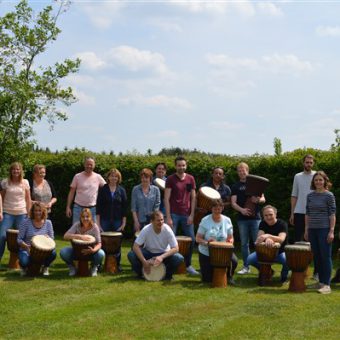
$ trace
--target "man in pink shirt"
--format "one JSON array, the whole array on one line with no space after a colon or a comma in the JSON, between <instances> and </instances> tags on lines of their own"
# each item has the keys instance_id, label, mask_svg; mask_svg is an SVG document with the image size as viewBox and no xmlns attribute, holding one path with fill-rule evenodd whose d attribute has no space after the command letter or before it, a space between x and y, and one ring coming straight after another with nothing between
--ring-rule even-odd
<instances>
[{"instance_id":1,"label":"man in pink shirt","mask_svg":"<svg viewBox=\"0 0 340 340\"><path fill-rule=\"evenodd\" d=\"M96 203L98 191L99 187L101 187L106 183L102 176L98 174L93 171L95 167L95 160L90 157L86 157L84 164L84 171L75 175L70 186L70 189L67 200L66 213L67 218L73 216L72 223L79 222L81 210L88 207L91 211L94 221L96 217ZM73 201L73 211L70 209Z\"/></svg>"}]
</instances>

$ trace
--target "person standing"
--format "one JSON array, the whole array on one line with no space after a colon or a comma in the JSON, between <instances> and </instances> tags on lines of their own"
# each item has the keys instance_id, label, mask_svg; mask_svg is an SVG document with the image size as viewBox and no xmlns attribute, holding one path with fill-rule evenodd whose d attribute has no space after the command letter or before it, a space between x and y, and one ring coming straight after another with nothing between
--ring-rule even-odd
<instances>
[{"instance_id":1,"label":"person standing","mask_svg":"<svg viewBox=\"0 0 340 340\"><path fill-rule=\"evenodd\" d=\"M329 190L331 187L331 183L326 174L322 171L317 171L312 178L311 188L313 191L307 195L305 223L305 232L304 236L306 241L310 241L314 259L316 270L319 276L319 282L315 285L319 293L324 294L329 294L331 291L330 284L332 268L332 243L334 239L334 233L336 218L336 210L335 197Z\"/></svg>"},{"instance_id":2,"label":"person standing","mask_svg":"<svg viewBox=\"0 0 340 340\"><path fill-rule=\"evenodd\" d=\"M306 154L303 159L303 172L297 173L294 177L293 186L291 196L291 212L289 221L292 226L294 226L294 242L303 241L305 229L305 224L306 202L307 196L311 191L311 183L313 176L316 172L312 170L314 163L314 158L311 154Z\"/></svg>"},{"instance_id":3,"label":"person standing","mask_svg":"<svg viewBox=\"0 0 340 340\"><path fill-rule=\"evenodd\" d=\"M166 178L167 167L165 163L164 162L160 162L156 164L155 171L155 176L153 179L153 184L156 185L157 185L155 181L158 178L163 180L166 181L167 177ZM165 216L164 196L164 190L160 189L161 198L160 209L159 209L163 214Z\"/></svg>"},{"instance_id":4,"label":"person standing","mask_svg":"<svg viewBox=\"0 0 340 340\"><path fill-rule=\"evenodd\" d=\"M246 189L246 178L249 173L249 168L247 164L242 162L237 165L237 172L240 180L232 186L231 191L232 191L231 202L232 207L238 212L237 223L239 230L241 245L241 249L243 261L243 268L237 273L243 275L251 272L247 261L249 254L249 234L254 244L256 240L258 233L260 221L261 221L259 204L265 202L265 198L263 194L261 197L251 196L251 202L255 204L255 215L252 215L251 209L245 208L247 197L245 193Z\"/></svg>"},{"instance_id":5,"label":"person standing","mask_svg":"<svg viewBox=\"0 0 340 340\"><path fill-rule=\"evenodd\" d=\"M178 226L180 225L185 236L189 236L192 240L189 255L185 257L185 261L188 273L192 275L199 275L199 273L195 270L191 264L192 255L195 242L194 226L193 223L195 209L196 195L195 188L196 190L196 184L193 176L185 172L187 168L187 161L182 155L175 158L175 166L176 172L167 178L164 196L164 200L167 224L171 226L176 236Z\"/></svg>"},{"instance_id":6,"label":"person standing","mask_svg":"<svg viewBox=\"0 0 340 340\"><path fill-rule=\"evenodd\" d=\"M67 199L66 214L67 218L72 216L72 224L79 222L80 218L81 211L85 208L89 208L93 217L94 221L96 217L96 203L98 191L99 187L101 187L106 183L102 176L94 172L95 164L95 160L91 157L86 157L84 164L84 171L75 175L70 186L70 190ZM70 209L73 202L73 210Z\"/></svg>"}]
</instances>

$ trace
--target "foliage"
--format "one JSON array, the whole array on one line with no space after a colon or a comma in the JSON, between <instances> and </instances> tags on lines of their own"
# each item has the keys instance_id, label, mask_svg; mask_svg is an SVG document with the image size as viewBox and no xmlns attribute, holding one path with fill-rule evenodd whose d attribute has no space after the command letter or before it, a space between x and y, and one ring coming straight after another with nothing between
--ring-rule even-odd
<instances>
[{"instance_id":1,"label":"foliage","mask_svg":"<svg viewBox=\"0 0 340 340\"><path fill-rule=\"evenodd\" d=\"M13 12L9 12L0 18L0 153L4 159L14 160L30 151L34 142L31 138L33 134L33 125L46 117L52 128L56 120L64 120L68 117L60 105L70 106L76 99L70 87L63 88L59 82L70 74L79 71L80 59L73 60L67 59L61 62L57 62L52 66L36 65L37 58L45 53L49 45L55 41L61 31L56 24L58 18L65 9L65 2L61 2L55 14L52 6L47 6L36 16L26 0L21 0Z\"/></svg>"},{"instance_id":2,"label":"foliage","mask_svg":"<svg viewBox=\"0 0 340 340\"><path fill-rule=\"evenodd\" d=\"M274 152L276 156L280 156L282 153L282 143L280 139L276 137L275 137L273 142L274 146Z\"/></svg>"}]
</instances>

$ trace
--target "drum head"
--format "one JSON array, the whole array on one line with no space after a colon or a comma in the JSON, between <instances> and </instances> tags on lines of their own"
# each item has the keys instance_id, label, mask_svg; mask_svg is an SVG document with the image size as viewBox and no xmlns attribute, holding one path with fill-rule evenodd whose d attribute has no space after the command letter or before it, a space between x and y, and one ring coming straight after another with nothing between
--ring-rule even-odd
<instances>
[{"instance_id":1,"label":"drum head","mask_svg":"<svg viewBox=\"0 0 340 340\"><path fill-rule=\"evenodd\" d=\"M165 276L166 272L166 268L164 264L162 262L160 265L156 266L151 266L151 270L149 274L147 274L144 272L144 268L143 267L143 272L144 278L148 281L161 281Z\"/></svg>"},{"instance_id":2,"label":"drum head","mask_svg":"<svg viewBox=\"0 0 340 340\"><path fill-rule=\"evenodd\" d=\"M222 248L234 248L233 244L228 242L212 241L213 242L209 242L209 246L211 247Z\"/></svg>"},{"instance_id":3,"label":"drum head","mask_svg":"<svg viewBox=\"0 0 340 340\"><path fill-rule=\"evenodd\" d=\"M202 196L208 197L208 198L213 200L218 199L222 198L221 197L220 193L216 190L210 187L205 186L203 187L202 187L198 190L204 195Z\"/></svg>"},{"instance_id":4,"label":"drum head","mask_svg":"<svg viewBox=\"0 0 340 340\"><path fill-rule=\"evenodd\" d=\"M43 235L37 235L33 237L32 238L32 244L35 248L43 250L50 250L54 249L56 245L54 240L47 236Z\"/></svg>"},{"instance_id":5,"label":"drum head","mask_svg":"<svg viewBox=\"0 0 340 340\"><path fill-rule=\"evenodd\" d=\"M160 178L156 178L155 177L154 182L160 189L165 190L166 183L165 180L164 180Z\"/></svg>"},{"instance_id":6,"label":"drum head","mask_svg":"<svg viewBox=\"0 0 340 340\"><path fill-rule=\"evenodd\" d=\"M118 237L124 235L120 232L103 232L102 231L101 236L114 237Z\"/></svg>"},{"instance_id":7,"label":"drum head","mask_svg":"<svg viewBox=\"0 0 340 340\"><path fill-rule=\"evenodd\" d=\"M310 246L306 245L294 244L290 245L286 245L285 247L285 251L287 252L292 251L309 251L311 250Z\"/></svg>"},{"instance_id":8,"label":"drum head","mask_svg":"<svg viewBox=\"0 0 340 340\"><path fill-rule=\"evenodd\" d=\"M189 242L190 241L191 243L192 239L190 237L186 236L176 236L177 241L185 241Z\"/></svg>"},{"instance_id":9,"label":"drum head","mask_svg":"<svg viewBox=\"0 0 340 340\"><path fill-rule=\"evenodd\" d=\"M91 239L88 241L86 241L78 239L72 239L71 241L76 244L83 244L81 245L92 244L96 242L95 236L94 238L92 235L85 235Z\"/></svg>"},{"instance_id":10,"label":"drum head","mask_svg":"<svg viewBox=\"0 0 340 340\"><path fill-rule=\"evenodd\" d=\"M19 230L15 229L7 229L7 231L6 232L10 234L19 234Z\"/></svg>"}]
</instances>

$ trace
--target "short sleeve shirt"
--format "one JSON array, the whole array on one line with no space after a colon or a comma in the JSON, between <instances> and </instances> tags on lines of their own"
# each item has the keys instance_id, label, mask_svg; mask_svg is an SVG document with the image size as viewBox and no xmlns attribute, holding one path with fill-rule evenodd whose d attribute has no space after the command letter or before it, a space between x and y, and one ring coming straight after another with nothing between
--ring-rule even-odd
<instances>
[{"instance_id":1,"label":"short sleeve shirt","mask_svg":"<svg viewBox=\"0 0 340 340\"><path fill-rule=\"evenodd\" d=\"M286 237L284 241L281 245L279 252L280 253L284 252L284 248L287 243L288 229L287 223L281 219L277 219L277 221L274 225L270 226L264 221L263 220L261 221L259 226L259 230L262 230L265 234L269 234L274 236L278 236L282 232L286 233Z\"/></svg>"},{"instance_id":2,"label":"short sleeve shirt","mask_svg":"<svg viewBox=\"0 0 340 340\"><path fill-rule=\"evenodd\" d=\"M84 233L81 232L81 226L80 222L76 222L76 223L71 226L71 227L67 232L67 233L74 234L88 235L93 236L96 240L96 244L101 243L100 229L99 228L97 225L98 224L94 224L92 228L88 230Z\"/></svg>"},{"instance_id":3,"label":"short sleeve shirt","mask_svg":"<svg viewBox=\"0 0 340 340\"><path fill-rule=\"evenodd\" d=\"M25 194L26 196L26 190L29 190L30 188L28 180L24 179L18 184L13 184L6 179L1 182L2 190L7 190L3 202L3 212L13 215L18 215L27 214L26 203Z\"/></svg>"}]
</instances>

